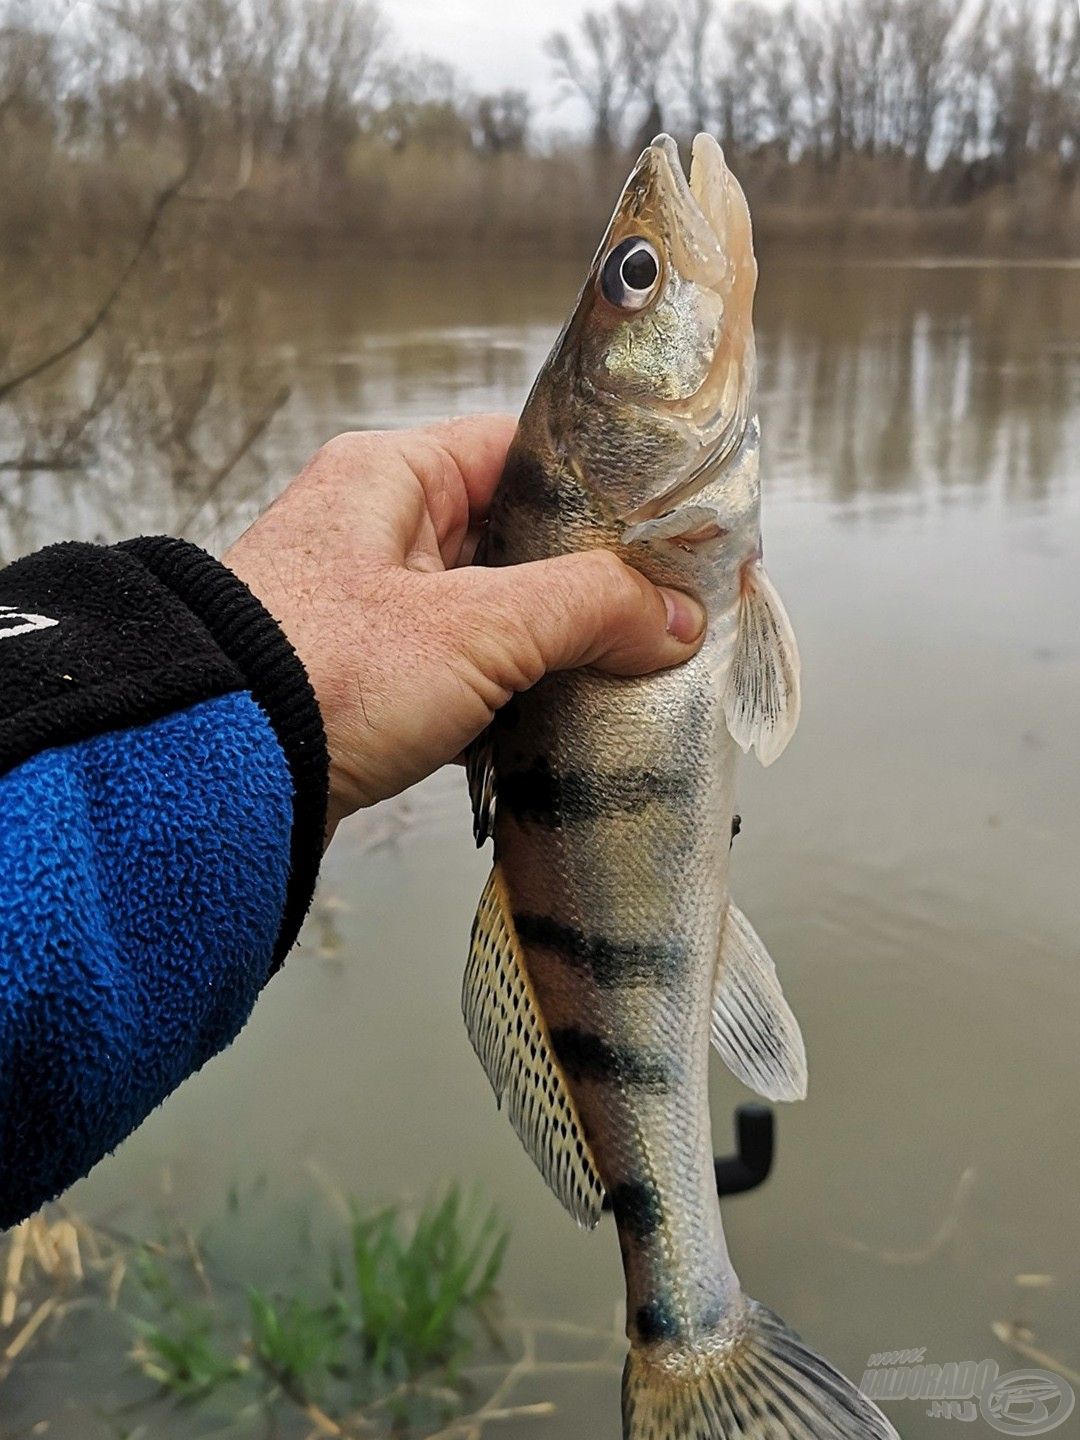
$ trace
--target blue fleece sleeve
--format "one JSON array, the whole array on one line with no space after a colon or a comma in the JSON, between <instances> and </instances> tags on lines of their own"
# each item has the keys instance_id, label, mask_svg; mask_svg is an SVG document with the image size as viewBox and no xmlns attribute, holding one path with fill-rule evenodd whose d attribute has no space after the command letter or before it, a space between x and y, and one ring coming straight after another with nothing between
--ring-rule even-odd
<instances>
[{"instance_id":1,"label":"blue fleece sleeve","mask_svg":"<svg viewBox=\"0 0 1080 1440\"><path fill-rule=\"evenodd\" d=\"M0 1226L11 1224L69 1185L130 1133L167 1094L237 1035L270 971L289 879L294 790L288 762L268 717L248 692L216 697L135 728L112 731L36 754L0 777Z\"/></svg>"}]
</instances>

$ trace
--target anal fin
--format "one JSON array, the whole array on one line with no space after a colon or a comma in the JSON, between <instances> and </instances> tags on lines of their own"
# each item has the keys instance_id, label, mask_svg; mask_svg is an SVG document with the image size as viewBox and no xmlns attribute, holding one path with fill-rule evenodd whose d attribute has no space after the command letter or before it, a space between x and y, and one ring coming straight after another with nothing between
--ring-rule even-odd
<instances>
[{"instance_id":1,"label":"anal fin","mask_svg":"<svg viewBox=\"0 0 1080 1440\"><path fill-rule=\"evenodd\" d=\"M739 627L734 658L724 697L725 719L731 736L745 753L754 748L762 764L767 766L782 753L797 726L800 710L800 661L793 631L782 602L759 559L744 566L739 609Z\"/></svg>"},{"instance_id":2,"label":"anal fin","mask_svg":"<svg viewBox=\"0 0 1080 1440\"><path fill-rule=\"evenodd\" d=\"M583 1228L594 1228L601 1214L604 1188L584 1134L582 1122L551 1044L550 1036L527 971L500 868L496 864L483 891L473 926L471 948L463 986L463 1011L470 1038L501 1106L504 1099L512 1126L553 1191Z\"/></svg>"},{"instance_id":3,"label":"anal fin","mask_svg":"<svg viewBox=\"0 0 1080 1440\"><path fill-rule=\"evenodd\" d=\"M747 1086L772 1101L791 1101L805 1098L807 1087L807 1061L800 1027L782 992L773 961L745 916L735 905L729 904L722 934L711 1025L712 1041L728 1068Z\"/></svg>"}]
</instances>

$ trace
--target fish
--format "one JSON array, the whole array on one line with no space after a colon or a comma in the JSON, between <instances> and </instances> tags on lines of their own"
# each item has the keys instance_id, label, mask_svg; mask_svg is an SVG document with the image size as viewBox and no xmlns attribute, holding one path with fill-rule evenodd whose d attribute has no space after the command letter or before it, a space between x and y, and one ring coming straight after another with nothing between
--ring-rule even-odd
<instances>
[{"instance_id":1,"label":"fish","mask_svg":"<svg viewBox=\"0 0 1080 1440\"><path fill-rule=\"evenodd\" d=\"M461 997L467 1031L500 1104L550 1187L581 1227L597 1226L606 1196L614 1213L626 1280L628 1353L621 1390L624 1440L811 1440L882 1440L897 1433L878 1408L766 1307L744 1295L726 1246L714 1174L707 1086L711 1047L746 1085L773 1100L796 1100L807 1092L806 1049L770 956L728 890L737 755L752 752L767 766L784 751L800 716L800 662L790 621L763 564L752 311L757 275L748 205L714 138L699 134L687 176L672 138L657 136L632 169L575 305L527 398L493 501L478 561L509 566L583 549L608 549L655 583L687 590L705 605L709 626L699 652L679 667L640 677L613 676L588 668L549 675L509 701L466 755L477 843L494 842L494 865L477 908Z\"/></svg>"}]
</instances>

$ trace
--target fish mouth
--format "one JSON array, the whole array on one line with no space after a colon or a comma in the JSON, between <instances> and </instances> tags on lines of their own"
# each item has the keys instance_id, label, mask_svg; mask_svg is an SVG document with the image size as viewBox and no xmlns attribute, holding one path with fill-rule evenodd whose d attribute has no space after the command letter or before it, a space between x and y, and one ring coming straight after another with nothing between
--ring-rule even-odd
<instances>
[{"instance_id":1,"label":"fish mouth","mask_svg":"<svg viewBox=\"0 0 1080 1440\"><path fill-rule=\"evenodd\" d=\"M640 213L650 218L672 251L672 257L685 277L713 289L727 290L739 273L752 286L757 282L749 212L741 187L727 166L722 149L713 136L702 131L693 140L689 178L684 171L675 140L665 133L656 137L641 155L629 188L640 197Z\"/></svg>"}]
</instances>

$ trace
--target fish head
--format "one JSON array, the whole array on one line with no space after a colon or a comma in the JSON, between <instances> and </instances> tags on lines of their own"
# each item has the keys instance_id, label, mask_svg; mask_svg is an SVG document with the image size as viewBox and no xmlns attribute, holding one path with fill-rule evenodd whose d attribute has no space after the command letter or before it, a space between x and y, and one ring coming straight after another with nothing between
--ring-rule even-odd
<instances>
[{"instance_id":1,"label":"fish head","mask_svg":"<svg viewBox=\"0 0 1080 1440\"><path fill-rule=\"evenodd\" d=\"M632 523L662 512L670 497L695 492L723 465L742 441L753 406L755 367L752 307L757 274L747 202L714 137L700 133L694 141L689 178L684 174L676 143L662 134L643 151L626 184L571 317L557 343L547 370L549 431L555 432L574 469L622 517Z\"/></svg>"}]
</instances>

